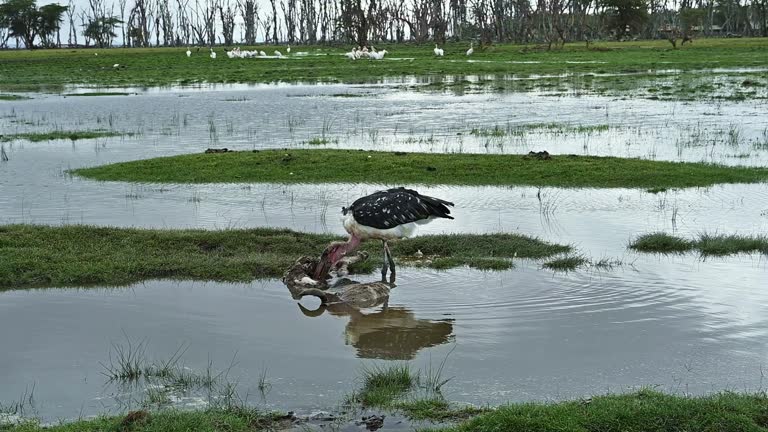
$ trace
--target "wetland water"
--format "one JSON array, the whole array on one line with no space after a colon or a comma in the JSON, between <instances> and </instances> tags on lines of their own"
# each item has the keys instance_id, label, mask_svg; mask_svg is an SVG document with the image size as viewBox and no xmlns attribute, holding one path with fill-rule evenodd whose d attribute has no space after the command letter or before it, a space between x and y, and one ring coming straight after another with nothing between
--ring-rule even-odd
<instances>
[{"instance_id":1,"label":"wetland water","mask_svg":"<svg viewBox=\"0 0 768 432\"><path fill-rule=\"evenodd\" d=\"M258 281L249 284L149 281L126 288L56 289L2 292L0 301L0 402L15 401L33 385L37 413L49 420L123 409L144 398L144 390L107 384L99 362L108 362L111 342L146 340L148 357L163 360L185 345L184 366L204 371L209 361L228 372L251 402L283 409L330 409L359 384L355 380L362 365L375 360L414 360L416 368L439 363L448 353L446 395L453 400L479 404L575 397L654 384L676 392L759 389L766 355L766 257L758 255L702 260L693 254L667 257L634 254L625 247L635 235L661 230L691 236L704 232L758 234L768 230L768 185L721 185L653 194L641 190L510 187L417 187L419 191L456 202L455 221L438 221L422 228L420 233L513 231L571 245L587 257L618 259L625 264L610 271L585 270L564 274L539 269L540 263L522 261L510 272L484 272L462 269L439 271L403 268L387 310L379 308L350 316L305 316L279 281ZM105 163L195 152L214 146L240 150L303 147L312 139L326 139L332 147L435 152L522 153L536 151L711 162L733 165L765 165L768 160L767 102L681 102L538 93L452 93L404 91L400 86L219 86L210 88L140 91L130 96L76 97L40 95L29 101L0 102L0 127L4 134L60 130L111 129L137 135L81 141L5 142L9 161L0 163L0 223L84 224L167 228L286 227L301 231L342 233L338 209L381 185L299 185L255 184L169 185L96 182L70 177L65 170ZM207 403L204 394L176 394L179 406ZM264 370L271 387L263 398L256 387Z\"/></svg>"}]
</instances>

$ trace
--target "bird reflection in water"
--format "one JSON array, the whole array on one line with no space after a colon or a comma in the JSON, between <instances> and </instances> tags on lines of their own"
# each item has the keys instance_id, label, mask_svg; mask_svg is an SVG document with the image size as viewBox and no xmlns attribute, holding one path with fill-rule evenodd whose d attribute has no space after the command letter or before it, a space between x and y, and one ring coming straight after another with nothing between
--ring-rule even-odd
<instances>
[{"instance_id":1,"label":"bird reflection in water","mask_svg":"<svg viewBox=\"0 0 768 432\"><path fill-rule=\"evenodd\" d=\"M310 257L302 257L285 273L283 280L294 299L298 300L307 295L316 296L322 301L318 308L310 310L299 302L298 307L304 315L310 317L318 317L326 313L339 317L349 317L345 330L345 343L356 348L358 357L391 360L409 360L414 358L419 350L443 344L453 340L453 320L449 319L436 321L416 318L413 312L406 308L399 306L389 307L389 293L392 285L379 282L361 283L342 277L328 287L325 281L319 282L308 278L315 268L318 260ZM359 253L346 259L345 264L367 259L367 254Z\"/></svg>"},{"instance_id":2,"label":"bird reflection in water","mask_svg":"<svg viewBox=\"0 0 768 432\"><path fill-rule=\"evenodd\" d=\"M316 317L326 312L334 316L349 316L349 320L345 328L345 344L355 346L358 358L365 358L389 360L412 360L419 350L443 344L453 340L453 320L440 320L436 321L416 318L413 312L403 307L390 307L384 303L379 310L364 311L345 304L321 304L319 308L313 310L309 310L299 303L299 308L305 316Z\"/></svg>"}]
</instances>

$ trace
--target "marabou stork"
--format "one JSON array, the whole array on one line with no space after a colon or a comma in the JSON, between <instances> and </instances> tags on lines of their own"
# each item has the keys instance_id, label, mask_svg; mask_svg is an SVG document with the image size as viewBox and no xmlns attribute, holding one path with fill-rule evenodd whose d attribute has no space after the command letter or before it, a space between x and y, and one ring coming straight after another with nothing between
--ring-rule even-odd
<instances>
[{"instance_id":1,"label":"marabou stork","mask_svg":"<svg viewBox=\"0 0 768 432\"><path fill-rule=\"evenodd\" d=\"M370 195L359 198L348 207L342 207L343 225L350 236L346 242L334 242L324 252L314 274L315 280L322 280L341 258L358 247L362 241L373 239L382 240L384 252L384 262L382 270L382 282L386 282L387 271L391 268L390 283L394 283L396 275L395 264L388 247L388 241L405 238L412 236L418 226L437 218L453 219L447 206L453 206L453 203L436 198L422 195L415 191L401 187L377 192Z\"/></svg>"}]
</instances>

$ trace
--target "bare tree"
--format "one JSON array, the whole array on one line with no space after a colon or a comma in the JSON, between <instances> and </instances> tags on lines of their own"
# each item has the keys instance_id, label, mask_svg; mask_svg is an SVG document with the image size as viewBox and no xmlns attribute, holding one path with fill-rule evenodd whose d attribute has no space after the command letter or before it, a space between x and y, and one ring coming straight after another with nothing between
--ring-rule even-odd
<instances>
[{"instance_id":1,"label":"bare tree","mask_svg":"<svg viewBox=\"0 0 768 432\"><path fill-rule=\"evenodd\" d=\"M234 44L234 32L236 12L232 8L228 0L221 0L218 5L222 27L222 35L224 39L224 45L230 46Z\"/></svg>"},{"instance_id":2,"label":"bare tree","mask_svg":"<svg viewBox=\"0 0 768 432\"><path fill-rule=\"evenodd\" d=\"M74 4L74 0L69 0L68 8L66 12L68 19L69 25L68 44L71 46L75 46L78 44L77 39L77 34L75 22L75 18L77 14L76 5Z\"/></svg>"},{"instance_id":3,"label":"bare tree","mask_svg":"<svg viewBox=\"0 0 768 432\"><path fill-rule=\"evenodd\" d=\"M256 30L258 27L259 18L258 17L258 3L254 0L238 0L238 5L239 11L244 21L245 32L244 39L245 44L250 45L255 45L256 41Z\"/></svg>"},{"instance_id":4,"label":"bare tree","mask_svg":"<svg viewBox=\"0 0 768 432\"><path fill-rule=\"evenodd\" d=\"M124 47L127 46L126 33L126 26L127 24L125 18L126 8L127 4L127 0L118 0L118 5L120 12L120 19L122 22L121 28L122 44Z\"/></svg>"}]
</instances>

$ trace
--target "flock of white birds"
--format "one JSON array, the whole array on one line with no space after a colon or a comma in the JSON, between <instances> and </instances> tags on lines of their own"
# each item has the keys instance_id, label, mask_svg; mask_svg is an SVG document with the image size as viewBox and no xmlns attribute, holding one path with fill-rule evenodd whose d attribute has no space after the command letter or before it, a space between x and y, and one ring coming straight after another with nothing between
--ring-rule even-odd
<instances>
[{"instance_id":1,"label":"flock of white birds","mask_svg":"<svg viewBox=\"0 0 768 432\"><path fill-rule=\"evenodd\" d=\"M383 60L385 55L387 54L387 50L377 51L372 45L370 48L366 47L354 47L351 51L344 54L347 58L354 60L363 59L378 60ZM239 58L282 58L283 54L277 50L274 51L274 55L270 56L263 50L242 50L238 47L228 51L224 50L230 59ZM442 57L445 55L445 50L436 44L433 51L435 56ZM472 41L469 49L465 52L467 56L471 56L474 52L474 45ZM209 56L212 60L217 58L217 54L211 47ZM192 52L189 48L186 51L186 56L191 58ZM291 47L287 46L287 53L290 54Z\"/></svg>"},{"instance_id":2,"label":"flock of white birds","mask_svg":"<svg viewBox=\"0 0 768 432\"><path fill-rule=\"evenodd\" d=\"M365 58L375 60L383 60L384 56L387 54L387 50L377 51L372 45L369 51L369 47L355 47L349 52L345 53L346 57L352 60L356 60Z\"/></svg>"}]
</instances>

